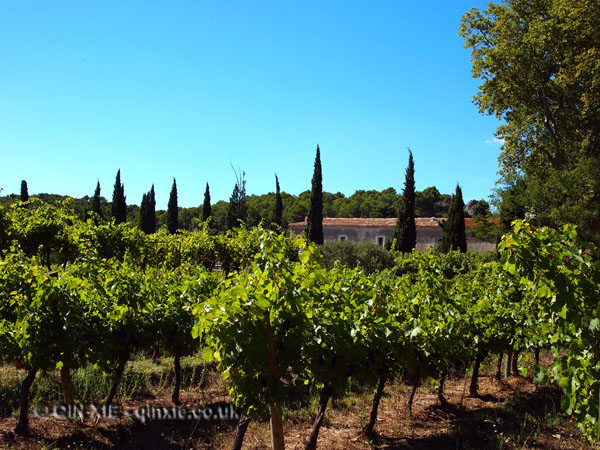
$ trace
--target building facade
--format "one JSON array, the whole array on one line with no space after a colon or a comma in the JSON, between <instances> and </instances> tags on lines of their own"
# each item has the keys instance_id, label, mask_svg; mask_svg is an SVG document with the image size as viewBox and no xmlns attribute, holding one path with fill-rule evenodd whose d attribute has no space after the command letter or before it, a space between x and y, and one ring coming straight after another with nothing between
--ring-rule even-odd
<instances>
[{"instance_id":1,"label":"building facade","mask_svg":"<svg viewBox=\"0 0 600 450\"><path fill-rule=\"evenodd\" d=\"M393 218L323 218L323 231L324 241L340 241L361 242L365 241L384 246L391 239L397 219ZM431 248L437 248L440 244L442 232L441 222L446 218L416 218L417 243L415 248L424 252ZM482 252L495 250L495 244L488 242L474 239L467 235L467 249ZM292 223L288 225L289 232L296 235L301 234L306 226L306 221ZM475 225L472 218L465 218L465 226L466 230ZM492 219L495 223L499 219Z\"/></svg>"}]
</instances>

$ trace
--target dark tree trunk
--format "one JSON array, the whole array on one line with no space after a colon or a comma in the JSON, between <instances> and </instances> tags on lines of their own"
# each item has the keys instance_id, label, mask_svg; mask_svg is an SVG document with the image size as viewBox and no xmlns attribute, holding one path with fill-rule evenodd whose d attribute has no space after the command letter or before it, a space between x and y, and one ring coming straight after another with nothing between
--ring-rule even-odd
<instances>
[{"instance_id":1,"label":"dark tree trunk","mask_svg":"<svg viewBox=\"0 0 600 450\"><path fill-rule=\"evenodd\" d=\"M241 450L245 435L246 432L251 419L247 418L242 414L239 419L236 427L236 431L234 439L232 446L232 450Z\"/></svg>"},{"instance_id":2,"label":"dark tree trunk","mask_svg":"<svg viewBox=\"0 0 600 450\"><path fill-rule=\"evenodd\" d=\"M152 360L154 364L158 364L160 361L161 355L160 346L158 345L157 344L154 348L154 350L152 356Z\"/></svg>"},{"instance_id":3,"label":"dark tree trunk","mask_svg":"<svg viewBox=\"0 0 600 450\"><path fill-rule=\"evenodd\" d=\"M372 406L369 422L365 426L363 429L364 434L369 437L373 435L373 431L376 424L377 417L378 413L378 409L381 397L382 397L386 381L385 377L380 377L373 397Z\"/></svg>"},{"instance_id":4,"label":"dark tree trunk","mask_svg":"<svg viewBox=\"0 0 600 450\"><path fill-rule=\"evenodd\" d=\"M517 350L513 352L512 363L512 372L514 377L515 377L519 376L518 363L518 359L520 351L521 350Z\"/></svg>"},{"instance_id":5,"label":"dark tree trunk","mask_svg":"<svg viewBox=\"0 0 600 450\"><path fill-rule=\"evenodd\" d=\"M505 369L505 377L508 378L511 376L511 368L513 353L512 347L507 351L507 355Z\"/></svg>"},{"instance_id":6,"label":"dark tree trunk","mask_svg":"<svg viewBox=\"0 0 600 450\"><path fill-rule=\"evenodd\" d=\"M480 367L483 357L483 355L478 351L475 361L470 386L470 395L475 397L478 396L478 379Z\"/></svg>"},{"instance_id":7,"label":"dark tree trunk","mask_svg":"<svg viewBox=\"0 0 600 450\"><path fill-rule=\"evenodd\" d=\"M448 403L444 395L445 379L446 381L447 374L443 373L440 380L438 387L438 398L442 406L448 406Z\"/></svg>"},{"instance_id":8,"label":"dark tree trunk","mask_svg":"<svg viewBox=\"0 0 600 450\"><path fill-rule=\"evenodd\" d=\"M29 433L28 410L29 402L28 404L30 389L36 375L38 369L31 369L28 373L21 385L19 400L19 406L20 408L18 421L15 430L16 435L27 436Z\"/></svg>"},{"instance_id":9,"label":"dark tree trunk","mask_svg":"<svg viewBox=\"0 0 600 450\"><path fill-rule=\"evenodd\" d=\"M315 419L311 433L308 440L305 445L305 450L315 450L320 429L322 422L324 418L326 408L329 400L333 394L333 389L329 386L325 385L321 391L320 396L319 403L319 407L316 419Z\"/></svg>"},{"instance_id":10,"label":"dark tree trunk","mask_svg":"<svg viewBox=\"0 0 600 450\"><path fill-rule=\"evenodd\" d=\"M534 358L535 365L539 365L540 363L540 349L539 347L535 349Z\"/></svg>"},{"instance_id":11,"label":"dark tree trunk","mask_svg":"<svg viewBox=\"0 0 600 450\"><path fill-rule=\"evenodd\" d=\"M111 386L110 390L104 403L107 404L111 404L116 394L119 382L121 381L124 371L126 363L128 360L128 353L123 355L122 355L118 362L117 368L115 373L115 377Z\"/></svg>"},{"instance_id":12,"label":"dark tree trunk","mask_svg":"<svg viewBox=\"0 0 600 450\"><path fill-rule=\"evenodd\" d=\"M177 344L174 359L174 387L172 395L172 401L175 405L179 405L181 403L180 398L181 374L181 369L180 360L182 353L180 345Z\"/></svg>"},{"instance_id":13,"label":"dark tree trunk","mask_svg":"<svg viewBox=\"0 0 600 450\"><path fill-rule=\"evenodd\" d=\"M412 415L412 406L415 394L420 383L420 369L418 366L413 375L413 382L408 402L409 415Z\"/></svg>"},{"instance_id":14,"label":"dark tree trunk","mask_svg":"<svg viewBox=\"0 0 600 450\"><path fill-rule=\"evenodd\" d=\"M501 380L502 378L502 368L503 356L503 352L501 352L498 357L497 363L497 367L496 374L495 376L497 380Z\"/></svg>"},{"instance_id":15,"label":"dark tree trunk","mask_svg":"<svg viewBox=\"0 0 600 450\"><path fill-rule=\"evenodd\" d=\"M66 405L73 405L75 402L71 376L70 371L70 366L68 361L64 361L60 371L63 394L64 401Z\"/></svg>"}]
</instances>

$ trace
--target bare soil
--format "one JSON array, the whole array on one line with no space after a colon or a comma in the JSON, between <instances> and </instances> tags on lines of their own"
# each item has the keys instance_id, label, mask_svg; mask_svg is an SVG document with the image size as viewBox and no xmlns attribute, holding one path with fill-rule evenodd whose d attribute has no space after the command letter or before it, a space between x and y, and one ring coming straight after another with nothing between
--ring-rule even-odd
<instances>
[{"instance_id":1,"label":"bare soil","mask_svg":"<svg viewBox=\"0 0 600 450\"><path fill-rule=\"evenodd\" d=\"M347 394L330 404L317 442L320 449L576 449L592 450L571 420L560 413L560 391L553 386L534 386L529 378L513 377L497 381L491 376L492 362L479 378L479 397L469 397L468 392L469 378L452 378L447 381L445 395L450 405L442 408L437 397L437 385L434 380L420 387L415 398L412 417L408 414L407 401L410 387L398 381L388 384L380 406L375 439L369 440L361 432L370 411L372 389ZM26 439L13 434L16 421L14 416L0 419L0 448L14 449L225 449L231 446L235 423L227 422L208 424L195 421L154 421L143 424L131 418L74 421L45 416L38 419L30 414L31 435ZM190 388L181 392L182 404L190 408L229 400L224 384L215 372L211 372L203 388ZM311 408L300 411L284 411L285 448L301 450L312 426ZM245 449L270 449L269 423L251 422L245 440ZM135 408L149 404L170 406L170 389L163 390L123 402L123 409Z\"/></svg>"}]
</instances>

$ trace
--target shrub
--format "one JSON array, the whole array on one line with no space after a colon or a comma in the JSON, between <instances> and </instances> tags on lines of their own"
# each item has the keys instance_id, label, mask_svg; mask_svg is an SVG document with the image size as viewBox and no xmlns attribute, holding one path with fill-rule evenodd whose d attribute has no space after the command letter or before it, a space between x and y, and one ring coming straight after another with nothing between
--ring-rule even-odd
<instances>
[{"instance_id":1,"label":"shrub","mask_svg":"<svg viewBox=\"0 0 600 450\"><path fill-rule=\"evenodd\" d=\"M349 267L354 267L359 266L368 274L390 268L394 266L394 259L392 254L379 245L368 242L355 243L347 241L342 242L334 241L326 242L320 247L323 255L323 264L327 269L331 269L336 261Z\"/></svg>"}]
</instances>

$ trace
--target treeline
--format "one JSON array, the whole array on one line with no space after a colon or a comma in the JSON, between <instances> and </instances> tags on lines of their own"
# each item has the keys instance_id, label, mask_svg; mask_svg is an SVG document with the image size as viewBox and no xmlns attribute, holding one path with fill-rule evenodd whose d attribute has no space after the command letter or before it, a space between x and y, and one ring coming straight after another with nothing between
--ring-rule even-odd
<instances>
[{"instance_id":1,"label":"treeline","mask_svg":"<svg viewBox=\"0 0 600 450\"><path fill-rule=\"evenodd\" d=\"M348 198L342 193L323 193L323 217L374 218L392 218L397 217L401 193L391 187L381 191L373 190L358 190ZM417 217L447 217L452 195L441 192L433 185L421 191L415 191L415 213ZM246 219L247 226L256 226L262 221L270 224L274 214L276 198L275 191L259 195L250 195L245 197ZM281 192L282 206L282 225L305 220L310 206L310 189L297 195ZM194 230L203 216L202 198L199 194L198 207L178 207L178 229ZM219 201L211 205L211 229L221 232L227 229L227 217L230 201ZM92 208L94 196L85 196L81 198L74 198L71 204L75 213L83 219ZM489 204L484 200L470 200L465 208L465 216L485 215L489 214ZM137 204L126 204L126 221L136 225L140 223L141 207ZM100 215L105 218L111 218L111 203L103 196L99 196ZM58 204L67 197L55 194L40 193L35 196L50 204ZM167 225L167 210L156 210L156 230ZM0 205L6 206L21 199L19 195L11 194L0 198Z\"/></svg>"}]
</instances>

